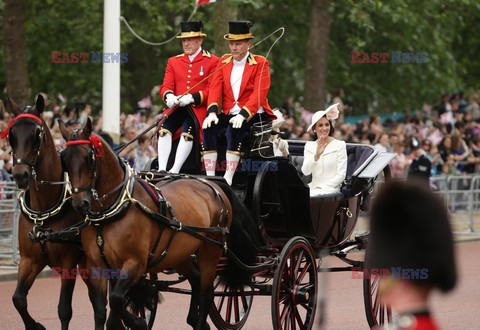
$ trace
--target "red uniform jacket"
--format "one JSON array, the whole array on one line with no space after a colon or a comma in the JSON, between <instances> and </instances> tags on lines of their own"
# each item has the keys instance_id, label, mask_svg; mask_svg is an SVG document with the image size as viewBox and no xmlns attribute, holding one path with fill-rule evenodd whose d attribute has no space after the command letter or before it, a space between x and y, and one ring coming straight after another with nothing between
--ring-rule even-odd
<instances>
[{"instance_id":1,"label":"red uniform jacket","mask_svg":"<svg viewBox=\"0 0 480 330\"><path fill-rule=\"evenodd\" d=\"M256 114L261 105L265 112L275 119L275 117L268 103L267 96L270 86L270 78L269 63L264 57L250 53L247 60L243 73L238 100L238 105L242 110L239 112L249 120ZM222 100L222 108L224 113L228 114L230 110L235 106L235 101L231 85L230 78L233 66L233 59L232 55L228 54L223 56L217 66L223 68L215 74L210 86L207 113L217 111Z\"/></svg>"},{"instance_id":2,"label":"red uniform jacket","mask_svg":"<svg viewBox=\"0 0 480 330\"><path fill-rule=\"evenodd\" d=\"M177 96L181 95L186 92L191 93L194 99L192 106L201 127L206 115L206 107L208 96L209 85L213 77L211 77L193 89L196 84L206 77L216 68L219 58L203 49L194 59L191 63L187 54L182 54L169 58L166 68L163 83L160 88L160 95L164 101L167 93L172 93Z\"/></svg>"},{"instance_id":3,"label":"red uniform jacket","mask_svg":"<svg viewBox=\"0 0 480 330\"><path fill-rule=\"evenodd\" d=\"M438 330L440 329L436 323L429 314L422 314L418 315L412 314L397 316L396 320L393 324L389 324L388 327L376 327L373 329L383 329L390 328L394 329L403 330Z\"/></svg>"}]
</instances>

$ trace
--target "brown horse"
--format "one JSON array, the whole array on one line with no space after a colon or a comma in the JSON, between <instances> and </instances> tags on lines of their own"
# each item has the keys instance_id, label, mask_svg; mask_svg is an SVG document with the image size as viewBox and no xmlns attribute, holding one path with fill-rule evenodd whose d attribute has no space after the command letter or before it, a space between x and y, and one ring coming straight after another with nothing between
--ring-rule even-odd
<instances>
[{"instance_id":1,"label":"brown horse","mask_svg":"<svg viewBox=\"0 0 480 330\"><path fill-rule=\"evenodd\" d=\"M60 298L58 306L58 312L62 329L67 329L72 316L72 309L71 304L75 281L72 270L76 268L84 257L79 245L35 240L29 237L38 238L37 234L49 229L56 231L63 229L81 220L77 213L73 210L65 192L65 184L54 184L64 182L64 172L49 129L45 123L40 117L44 109L44 99L39 95L35 107L27 107L21 111L18 105L10 100L10 106L13 113L16 117L10 124L8 136L13 152L14 161L13 176L18 188L26 190L22 193L23 206L19 221L19 245L21 258L18 270L18 280L16 289L12 298L15 306L22 318L26 329L46 329L32 318L27 309L27 295L37 276L46 266L57 267L68 272L68 276L62 276Z\"/></svg>"},{"instance_id":2,"label":"brown horse","mask_svg":"<svg viewBox=\"0 0 480 330\"><path fill-rule=\"evenodd\" d=\"M187 321L195 329L209 328L206 320L213 298L213 283L216 276L216 266L226 245L225 237L233 222L235 229L230 231L228 248L238 255L243 262L252 264L256 255L256 247L253 243L258 241L258 231L247 211L231 191L223 190L228 189L226 184L216 184L205 180L189 179L179 179L157 187L167 201L165 216L159 216L160 206L148 193L157 189L143 185L129 174L128 168L98 136L91 134L92 123L88 120L83 129L70 132L61 121L60 129L67 142L67 147L62 153L62 160L71 179L73 192L72 197L73 206L82 214L86 214L94 226L87 227L82 233L82 241L87 257L88 267L99 267L119 270L128 277L118 279L110 295L111 316L107 323L107 328L117 328L116 320L120 317L125 325L133 329L146 329L146 321L129 313L124 306L126 293L135 291L145 273L156 273L162 270L173 268L179 273L186 276L192 287L192 295ZM227 272L225 276L226 284L239 285L250 279L248 271L238 267L235 271ZM115 213L116 205L128 205L126 210L109 218ZM193 253L198 258L197 264L192 261ZM104 289L100 295L107 296ZM127 189L133 185L133 192ZM195 226L195 232L188 231Z\"/></svg>"}]
</instances>

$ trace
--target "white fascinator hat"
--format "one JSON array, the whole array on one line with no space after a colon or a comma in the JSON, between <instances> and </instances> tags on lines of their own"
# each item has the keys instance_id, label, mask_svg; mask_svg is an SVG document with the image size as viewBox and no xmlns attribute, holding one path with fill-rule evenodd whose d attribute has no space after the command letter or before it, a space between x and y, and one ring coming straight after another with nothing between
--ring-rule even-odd
<instances>
[{"instance_id":1,"label":"white fascinator hat","mask_svg":"<svg viewBox=\"0 0 480 330\"><path fill-rule=\"evenodd\" d=\"M325 115L327 119L331 121L337 119L339 115L339 111L338 106L341 103L337 103L330 106L325 110L321 110L314 113L312 117L311 123L312 124L308 127L307 132L311 130L320 119Z\"/></svg>"}]
</instances>

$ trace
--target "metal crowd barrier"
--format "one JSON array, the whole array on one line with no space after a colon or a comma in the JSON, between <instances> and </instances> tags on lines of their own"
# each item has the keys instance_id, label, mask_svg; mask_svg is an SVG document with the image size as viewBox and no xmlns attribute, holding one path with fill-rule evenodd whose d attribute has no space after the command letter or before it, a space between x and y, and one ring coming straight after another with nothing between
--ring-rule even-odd
<instances>
[{"instance_id":1,"label":"metal crowd barrier","mask_svg":"<svg viewBox=\"0 0 480 330\"><path fill-rule=\"evenodd\" d=\"M20 209L17 202L18 190L14 182L8 181L0 181L0 266L15 266L19 263L18 246L18 224L20 212Z\"/></svg>"},{"instance_id":2,"label":"metal crowd barrier","mask_svg":"<svg viewBox=\"0 0 480 330\"><path fill-rule=\"evenodd\" d=\"M480 175L474 174L464 175L445 175L432 177L431 181L435 187L437 193L442 195L451 215L452 228L455 234L480 234Z\"/></svg>"},{"instance_id":3,"label":"metal crowd barrier","mask_svg":"<svg viewBox=\"0 0 480 330\"><path fill-rule=\"evenodd\" d=\"M443 175L435 176L430 178L430 186L436 193L442 196L450 214L452 228L453 234L480 236L480 174L472 174L468 175ZM384 182L383 178L379 178L376 182L373 193L372 202L380 187ZM361 217L368 217L368 212L361 212ZM395 178L395 180L406 180L406 178Z\"/></svg>"}]
</instances>

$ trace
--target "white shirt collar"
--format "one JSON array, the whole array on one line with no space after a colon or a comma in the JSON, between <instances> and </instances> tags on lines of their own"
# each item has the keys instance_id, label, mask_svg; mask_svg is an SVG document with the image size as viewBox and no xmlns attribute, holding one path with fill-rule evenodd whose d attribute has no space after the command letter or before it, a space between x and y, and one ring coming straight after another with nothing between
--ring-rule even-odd
<instances>
[{"instance_id":1,"label":"white shirt collar","mask_svg":"<svg viewBox=\"0 0 480 330\"><path fill-rule=\"evenodd\" d=\"M249 55L250 55L249 51L247 51L247 53L243 59L239 61L235 60L234 59L234 64L245 64Z\"/></svg>"},{"instance_id":2,"label":"white shirt collar","mask_svg":"<svg viewBox=\"0 0 480 330\"><path fill-rule=\"evenodd\" d=\"M200 46L199 48L194 54L190 55L188 55L190 62L192 62L195 57L202 51L202 49Z\"/></svg>"}]
</instances>

